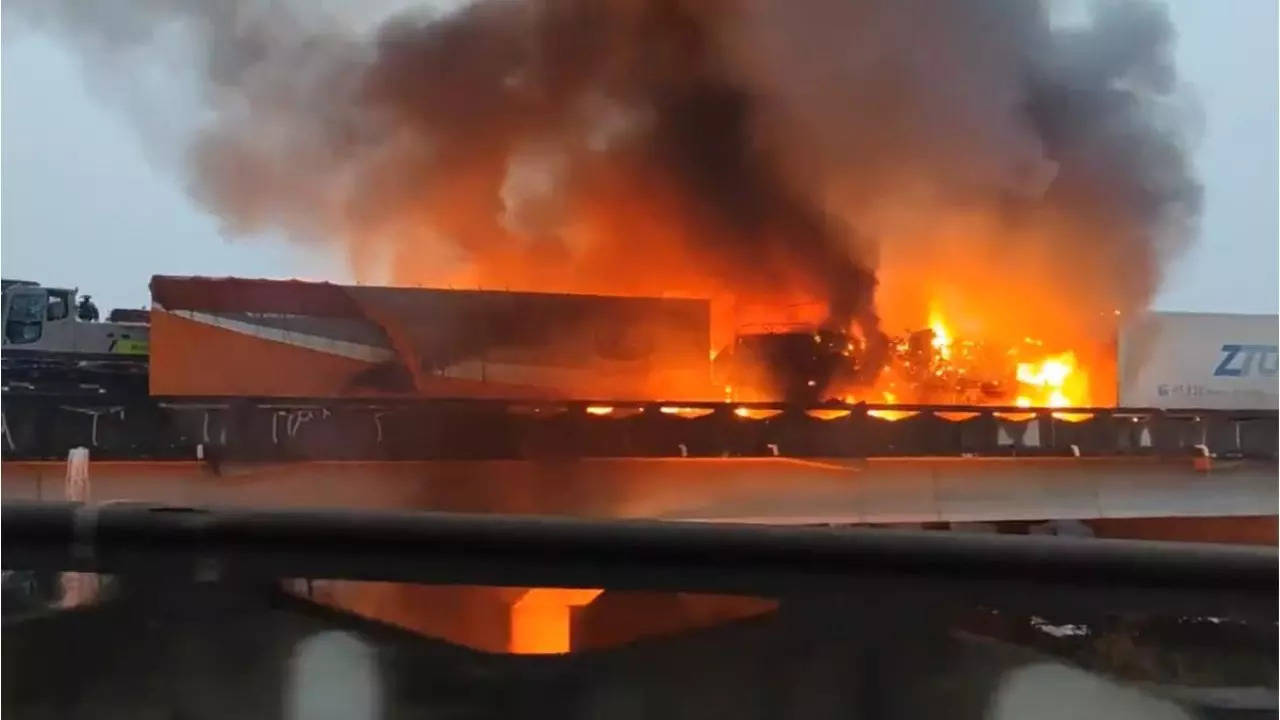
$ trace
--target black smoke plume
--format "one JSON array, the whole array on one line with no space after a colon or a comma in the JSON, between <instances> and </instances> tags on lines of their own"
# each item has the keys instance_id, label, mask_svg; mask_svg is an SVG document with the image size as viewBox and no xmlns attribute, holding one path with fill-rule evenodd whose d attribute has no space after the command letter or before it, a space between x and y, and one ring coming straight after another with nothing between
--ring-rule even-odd
<instances>
[{"instance_id":1,"label":"black smoke plume","mask_svg":"<svg viewBox=\"0 0 1280 720\"><path fill-rule=\"evenodd\" d=\"M398 6L370 16L336 11L331 3L174 0L32 2L22 14L37 26L65 30L99 57L158 46L155 38L179 33L199 64L208 118L190 142L191 191L235 233L283 232L301 241L334 240L348 248L355 272L406 282L462 282L549 290L726 293L742 299L824 303L826 326L855 328L875 350L881 338L876 296L959 279L986 293L1006 281L1010 315L1033 322L1032 299L1052 298L1040 311L1081 317L1143 307L1157 288L1161 267L1194 233L1201 191L1187 169L1171 54L1173 31L1164 7L1144 0L1101 2L1083 23L1055 26L1049 5L1023 0L484 0L447 11Z\"/></svg>"}]
</instances>

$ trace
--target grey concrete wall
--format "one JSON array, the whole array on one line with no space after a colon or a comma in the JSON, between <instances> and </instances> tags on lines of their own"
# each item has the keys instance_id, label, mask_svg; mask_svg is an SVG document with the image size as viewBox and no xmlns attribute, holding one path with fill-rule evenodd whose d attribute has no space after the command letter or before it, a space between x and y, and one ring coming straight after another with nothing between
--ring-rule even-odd
<instances>
[{"instance_id":1,"label":"grey concrete wall","mask_svg":"<svg viewBox=\"0 0 1280 720\"><path fill-rule=\"evenodd\" d=\"M1208 471L1198 470L1190 460L1066 458L945 458L839 460L759 459L601 459L564 461L307 462L303 463L224 465L217 470L198 462L91 462L90 493L92 501L137 500L183 504L421 509L464 511L792 523L897 523L1192 516L1208 517L1273 515L1278 504L1275 462L1215 462ZM5 462L0 487L4 499L62 499L65 494L65 463Z\"/></svg>"}]
</instances>

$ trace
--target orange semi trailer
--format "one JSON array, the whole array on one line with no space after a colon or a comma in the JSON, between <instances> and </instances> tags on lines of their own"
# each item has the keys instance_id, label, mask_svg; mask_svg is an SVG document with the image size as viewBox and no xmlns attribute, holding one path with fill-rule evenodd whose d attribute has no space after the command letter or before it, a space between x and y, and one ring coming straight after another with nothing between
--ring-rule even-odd
<instances>
[{"instance_id":1,"label":"orange semi trailer","mask_svg":"<svg viewBox=\"0 0 1280 720\"><path fill-rule=\"evenodd\" d=\"M160 396L316 397L550 398L559 399L698 399L711 395L710 305L704 300L350 286L325 283L247 279L155 276L152 280L150 392Z\"/></svg>"}]
</instances>

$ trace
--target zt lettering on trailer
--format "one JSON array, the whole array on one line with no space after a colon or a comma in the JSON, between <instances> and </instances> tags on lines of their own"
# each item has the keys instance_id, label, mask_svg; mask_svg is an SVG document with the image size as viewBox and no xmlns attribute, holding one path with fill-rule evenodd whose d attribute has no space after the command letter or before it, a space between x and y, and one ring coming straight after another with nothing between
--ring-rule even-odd
<instances>
[{"instance_id":1,"label":"zt lettering on trailer","mask_svg":"<svg viewBox=\"0 0 1280 720\"><path fill-rule=\"evenodd\" d=\"M1277 376L1278 358L1278 346L1267 345L1224 344L1221 348L1221 358L1213 373L1214 376L1237 377L1247 377L1254 373L1255 366L1258 376L1273 377Z\"/></svg>"}]
</instances>

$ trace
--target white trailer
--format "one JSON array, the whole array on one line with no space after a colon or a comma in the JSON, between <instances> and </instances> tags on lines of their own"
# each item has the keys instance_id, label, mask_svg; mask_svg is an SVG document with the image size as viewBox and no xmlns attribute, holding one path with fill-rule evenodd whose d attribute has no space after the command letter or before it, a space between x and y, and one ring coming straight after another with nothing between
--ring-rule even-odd
<instances>
[{"instance_id":1,"label":"white trailer","mask_svg":"<svg viewBox=\"0 0 1280 720\"><path fill-rule=\"evenodd\" d=\"M1260 315L1153 312L1135 318L1121 329L1118 350L1118 403L1120 407L1176 409L1275 410L1280 404L1277 376L1278 315Z\"/></svg>"}]
</instances>

